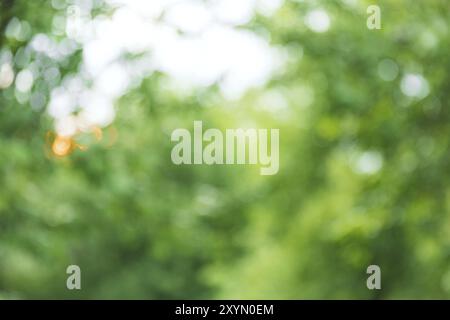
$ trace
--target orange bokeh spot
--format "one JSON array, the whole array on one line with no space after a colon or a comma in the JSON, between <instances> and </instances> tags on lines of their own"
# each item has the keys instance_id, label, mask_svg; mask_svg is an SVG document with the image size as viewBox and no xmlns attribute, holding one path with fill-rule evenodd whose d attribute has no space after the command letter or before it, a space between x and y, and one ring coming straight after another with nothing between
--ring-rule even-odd
<instances>
[{"instance_id":1,"label":"orange bokeh spot","mask_svg":"<svg viewBox=\"0 0 450 320\"><path fill-rule=\"evenodd\" d=\"M102 140L103 136L103 133L101 128L97 127L93 127L92 130L92 131L94 135L97 140L98 141Z\"/></svg>"},{"instance_id":2,"label":"orange bokeh spot","mask_svg":"<svg viewBox=\"0 0 450 320\"><path fill-rule=\"evenodd\" d=\"M72 153L76 149L82 151L86 151L88 148L88 146L81 144L77 143L74 137L62 136L49 130L46 135L46 143L47 147L52 146L50 147L52 155L59 157L64 157ZM103 138L103 132L101 128L97 127L93 127L91 132L97 141L101 141ZM108 145L109 148L115 141L117 137L117 133L115 129L111 131L111 140ZM51 156L48 152L47 156ZM47 152L50 150L46 148Z\"/></svg>"},{"instance_id":3,"label":"orange bokeh spot","mask_svg":"<svg viewBox=\"0 0 450 320\"><path fill-rule=\"evenodd\" d=\"M52 151L55 155L60 156L65 156L69 154L72 151L73 145L72 139L68 137L58 136L57 136L54 141L52 145Z\"/></svg>"}]
</instances>

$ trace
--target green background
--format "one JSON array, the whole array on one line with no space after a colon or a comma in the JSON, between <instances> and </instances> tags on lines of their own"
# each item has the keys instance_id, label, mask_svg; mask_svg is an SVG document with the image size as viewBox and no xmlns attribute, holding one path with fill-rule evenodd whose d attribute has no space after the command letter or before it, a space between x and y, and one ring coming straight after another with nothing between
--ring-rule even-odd
<instances>
[{"instance_id":1,"label":"green background","mask_svg":"<svg viewBox=\"0 0 450 320\"><path fill-rule=\"evenodd\" d=\"M28 103L16 102L14 85L0 92L0 299L51 298L102 298L173 299L177 298L362 299L450 298L450 112L448 103L450 95L450 9L448 0L361 1L367 4L378 4L382 11L382 30L367 30L365 10L351 10L340 1L287 1L273 17L256 16L245 28L256 31L268 30L271 44L295 53L285 69L275 74L266 86L251 90L237 101L226 101L216 86L178 93L163 85L168 76L155 72L117 102L117 117L111 127L118 132L113 146L108 146L108 127L101 142L89 141L89 136L81 137L90 147L84 152L78 150L63 158L49 157L46 134L53 129L53 122L44 110L33 110ZM175 166L170 160L170 133L176 128L192 128L194 120L202 120L204 128L237 128L251 122L256 128L280 128L280 170L276 176L260 176L258 166ZM43 33L56 38L51 32L52 17L57 13L49 1L1 0L0 5L0 48L16 54L26 46L31 37L20 40L5 37L6 27L13 16L29 23L31 34ZM408 73L420 73L429 82L429 94L422 99L406 97L400 89L401 78ZM313 33L303 23L307 10L318 4L332 16L332 26L327 33ZM63 76L77 71L82 48L62 63L49 59L39 61L58 68ZM82 291L66 289L66 267L72 264L80 265L82 272ZM380 265L382 273L382 290L368 290L366 268L372 264ZM382 161L381 169L371 174L363 174L355 169L362 154ZM379 63L389 58L398 65L399 73L391 82L380 79ZM275 92L288 103L285 112L272 112L265 107L267 94ZM32 90L48 95L52 88L38 78Z\"/></svg>"}]
</instances>

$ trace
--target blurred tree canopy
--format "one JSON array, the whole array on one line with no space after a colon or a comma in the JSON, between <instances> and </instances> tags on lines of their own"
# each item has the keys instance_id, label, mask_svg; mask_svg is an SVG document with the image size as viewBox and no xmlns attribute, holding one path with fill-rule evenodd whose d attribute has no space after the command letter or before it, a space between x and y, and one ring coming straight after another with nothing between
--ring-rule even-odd
<instances>
[{"instance_id":1,"label":"blurred tree canopy","mask_svg":"<svg viewBox=\"0 0 450 320\"><path fill-rule=\"evenodd\" d=\"M450 97L450 13L447 0L412 1L376 0L382 11L382 30L367 30L365 10L373 1L301 1L288 1L272 16L257 15L244 27L271 40L270 44L282 50L286 61L265 86L248 90L240 99L226 100L216 85L185 91L167 85L169 77L161 71L152 73L117 101L115 122L103 129L101 142L88 133L79 138L88 150L77 150L65 157L52 156L49 144L54 125L45 108L51 92L66 76L78 72L83 50L82 45L60 60L27 49L34 35L45 34L59 42L66 36L54 33L55 16L67 9L66 1L1 0L0 7L0 110L0 298L167 298L262 298L271 299L338 298L450 298L450 114L448 102ZM203 120L205 127L225 129L249 126L280 129L280 172L274 176L261 176L255 166L175 166L170 160L170 133L176 128L192 128L193 120ZM15 74L33 63L43 70L56 67L59 75L51 81L43 76L35 79L30 93L24 94L8 79L7 58ZM315 32L304 25L307 13L318 6L330 14L332 24L327 32ZM66 268L75 263L82 269L82 291L66 290ZM373 263L382 269L382 290L368 290L366 268ZM407 94L410 82L428 86L425 95ZM95 0L94 14L109 14L111 9Z\"/></svg>"}]
</instances>

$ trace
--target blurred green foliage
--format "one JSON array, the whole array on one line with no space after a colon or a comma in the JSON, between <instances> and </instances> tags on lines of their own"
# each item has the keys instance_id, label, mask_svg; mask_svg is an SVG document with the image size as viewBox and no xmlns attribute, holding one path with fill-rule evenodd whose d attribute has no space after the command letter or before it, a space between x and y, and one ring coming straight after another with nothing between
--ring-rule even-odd
<instances>
[{"instance_id":1,"label":"blurred green foliage","mask_svg":"<svg viewBox=\"0 0 450 320\"><path fill-rule=\"evenodd\" d=\"M92 143L85 152L77 151L65 158L49 157L46 133L54 127L44 109L34 110L29 104L17 102L14 85L0 92L0 298L271 298L276 299L329 298L450 298L450 112L448 103L450 96L450 11L446 0L412 1L377 1L382 10L382 29L370 31L366 26L367 12L348 8L343 1L316 1L332 16L332 26L327 33L315 33L304 27L304 16L313 2L289 1L272 17L257 17L246 27L257 32L267 30L272 44L284 49L288 55L287 64L264 88L251 90L237 101L225 101L216 87L179 92L165 85L168 77L159 73L153 74L119 100L117 117L112 127L118 134L116 142L110 147L107 142ZM201 119L210 128L235 128L251 124L259 128L280 128L280 172L274 176L260 176L257 168L250 166L174 166L170 160L170 133L177 127L191 128L193 121ZM5 37L6 24L14 17L29 24L31 34L44 33L51 35L51 19L57 13L49 1L1 0L0 5L0 46L16 55L30 39L17 40ZM423 100L402 95L399 82L406 73L421 73L429 82L430 92ZM57 65L62 76L77 71L81 49L64 61L38 60L40 64ZM82 271L82 291L66 290L66 266L78 264ZM366 289L366 268L371 264L380 265L382 272L382 291ZM400 72L392 82L380 79L379 64L385 59L395 60ZM376 161L380 168L374 172L364 172L364 161ZM34 89L48 95L52 88L36 81ZM281 99L288 107L274 111L268 107Z\"/></svg>"}]
</instances>

